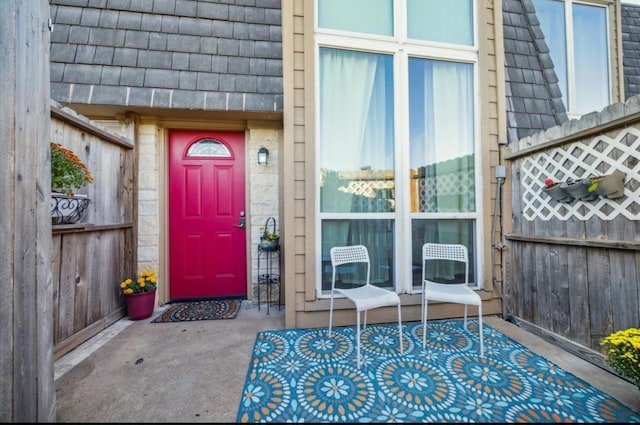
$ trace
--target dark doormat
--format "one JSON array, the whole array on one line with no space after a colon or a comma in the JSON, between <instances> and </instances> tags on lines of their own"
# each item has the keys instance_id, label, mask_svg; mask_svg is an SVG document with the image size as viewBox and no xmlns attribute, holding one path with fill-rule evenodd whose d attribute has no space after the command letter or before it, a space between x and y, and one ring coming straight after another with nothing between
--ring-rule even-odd
<instances>
[{"instance_id":1,"label":"dark doormat","mask_svg":"<svg viewBox=\"0 0 640 425\"><path fill-rule=\"evenodd\" d=\"M226 299L224 300L208 300L200 301L180 302L172 305L164 312L153 320L152 323L157 323L178 322L204 320L233 319L236 317L241 305L242 299Z\"/></svg>"}]
</instances>

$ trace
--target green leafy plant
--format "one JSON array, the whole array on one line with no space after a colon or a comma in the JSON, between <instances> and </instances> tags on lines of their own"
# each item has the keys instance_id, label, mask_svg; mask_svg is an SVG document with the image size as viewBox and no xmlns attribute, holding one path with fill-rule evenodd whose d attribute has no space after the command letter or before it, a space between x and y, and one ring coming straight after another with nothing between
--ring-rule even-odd
<instances>
[{"instance_id":1,"label":"green leafy plant","mask_svg":"<svg viewBox=\"0 0 640 425\"><path fill-rule=\"evenodd\" d=\"M124 295L134 294L153 291L157 288L157 277L155 272L151 271L142 271L136 279L128 278L121 282L120 287Z\"/></svg>"},{"instance_id":2,"label":"green leafy plant","mask_svg":"<svg viewBox=\"0 0 640 425\"><path fill-rule=\"evenodd\" d=\"M262 226L260 227L261 235L260 239L265 240L276 241L280 238L279 234L277 230L269 231L267 226Z\"/></svg>"},{"instance_id":3,"label":"green leafy plant","mask_svg":"<svg viewBox=\"0 0 640 425\"><path fill-rule=\"evenodd\" d=\"M605 347L605 362L623 377L627 378L633 381L640 390L640 328L627 328L629 329L620 330L609 335L600 342L600 345Z\"/></svg>"},{"instance_id":4,"label":"green leafy plant","mask_svg":"<svg viewBox=\"0 0 640 425\"><path fill-rule=\"evenodd\" d=\"M93 178L86 165L76 156L74 152L57 143L51 142L51 186L53 190L59 191L63 194L73 196L75 190L79 189L92 182Z\"/></svg>"}]
</instances>

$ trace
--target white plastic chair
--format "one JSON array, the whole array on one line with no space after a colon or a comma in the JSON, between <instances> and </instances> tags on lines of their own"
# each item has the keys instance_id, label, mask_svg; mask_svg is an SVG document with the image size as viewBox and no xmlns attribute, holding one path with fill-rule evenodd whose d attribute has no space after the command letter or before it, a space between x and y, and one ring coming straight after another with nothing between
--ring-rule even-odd
<instances>
[{"instance_id":1,"label":"white plastic chair","mask_svg":"<svg viewBox=\"0 0 640 425\"><path fill-rule=\"evenodd\" d=\"M397 306L398 312L398 324L400 352L403 352L402 324L401 319L401 302L397 293L370 284L370 261L367 248L362 245L353 245L355 246L333 247L330 250L330 254L332 266L332 280L329 325L329 330L328 334L331 338L333 308L335 293L341 294L354 303L357 311L356 326L357 356L357 366L359 369L361 364L360 347L360 336L361 332L360 323L360 313L364 312L364 324L363 329L366 329L367 321L367 311L371 309L388 306ZM366 277L364 282L359 283L359 285L348 289L335 287L336 279L336 271L339 266L352 263L366 263Z\"/></svg>"},{"instance_id":2,"label":"white plastic chair","mask_svg":"<svg viewBox=\"0 0 640 425\"><path fill-rule=\"evenodd\" d=\"M479 295L468 286L469 280L469 265L467 248L463 245L459 244L446 244L424 243L422 251L422 289L423 293L422 300L423 346L423 350L426 346L427 310L429 301L437 301L464 304L464 328L467 329L467 315L468 305L473 305L478 307L478 314L480 345L480 356L484 358L482 313L482 301ZM465 263L465 278L464 283L446 284L448 283L436 283L431 281L426 278L426 271L429 263L434 264L432 260L446 260Z\"/></svg>"}]
</instances>

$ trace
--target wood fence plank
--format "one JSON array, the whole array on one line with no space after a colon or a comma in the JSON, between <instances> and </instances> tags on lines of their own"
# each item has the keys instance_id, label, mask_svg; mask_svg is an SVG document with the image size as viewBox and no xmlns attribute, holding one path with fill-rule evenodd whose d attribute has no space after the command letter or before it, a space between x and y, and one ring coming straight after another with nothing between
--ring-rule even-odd
<instances>
[{"instance_id":1,"label":"wood fence plank","mask_svg":"<svg viewBox=\"0 0 640 425\"><path fill-rule=\"evenodd\" d=\"M569 309L570 315L568 321L569 329L566 336L576 342L586 346L590 346L589 307L588 301L589 297L589 286L587 270L585 266L587 260L586 249L573 247L567 247L568 257L569 283L570 290L569 301Z\"/></svg>"},{"instance_id":2,"label":"wood fence plank","mask_svg":"<svg viewBox=\"0 0 640 425\"><path fill-rule=\"evenodd\" d=\"M613 330L625 329L631 327L637 327L640 322L640 306L638 298L638 291L637 286L633 284L638 274L636 267L634 253L615 253L610 251L609 253L612 309Z\"/></svg>"},{"instance_id":3,"label":"wood fence plank","mask_svg":"<svg viewBox=\"0 0 640 425\"><path fill-rule=\"evenodd\" d=\"M91 281L89 280L87 275L90 271L92 267L91 258L92 255L91 250L92 246L90 241L82 234L64 235L64 239L72 237L75 245L74 252L77 258L76 266L76 270L74 278L75 283L74 287L75 291L73 322L73 333L77 333L88 325L87 316L88 304Z\"/></svg>"},{"instance_id":4,"label":"wood fence plank","mask_svg":"<svg viewBox=\"0 0 640 425\"><path fill-rule=\"evenodd\" d=\"M100 289L100 284L101 280L108 279L110 275L110 271L106 270L111 263L109 263L109 258L105 258L104 254L105 250L102 244L102 239L103 232L97 235L95 234L85 235L88 253L86 274L88 290L87 304L86 309L86 323L87 327L100 320L111 311L104 305L108 301L102 299L102 295Z\"/></svg>"}]
</instances>

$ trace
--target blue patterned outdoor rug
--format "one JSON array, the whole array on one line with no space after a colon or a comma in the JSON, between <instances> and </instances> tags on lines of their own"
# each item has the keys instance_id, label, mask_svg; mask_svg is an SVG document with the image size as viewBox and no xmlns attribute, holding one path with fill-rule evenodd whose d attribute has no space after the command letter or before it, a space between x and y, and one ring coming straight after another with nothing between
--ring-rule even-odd
<instances>
[{"instance_id":1,"label":"blue patterned outdoor rug","mask_svg":"<svg viewBox=\"0 0 640 425\"><path fill-rule=\"evenodd\" d=\"M485 324L485 357L480 359L477 320L470 320L468 332L463 329L462 320L429 321L426 350L422 350L422 326L417 322L403 324L404 355L398 349L397 324L369 325L362 333L361 349L363 364L357 370L355 338L355 326L332 328L332 338L327 337L327 328L311 329L290 329L258 332L240 401L237 422L617 422L640 422L640 415L608 395Z\"/></svg>"}]
</instances>

